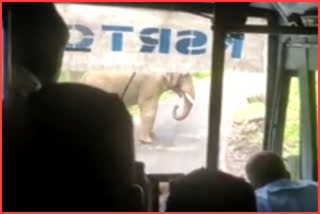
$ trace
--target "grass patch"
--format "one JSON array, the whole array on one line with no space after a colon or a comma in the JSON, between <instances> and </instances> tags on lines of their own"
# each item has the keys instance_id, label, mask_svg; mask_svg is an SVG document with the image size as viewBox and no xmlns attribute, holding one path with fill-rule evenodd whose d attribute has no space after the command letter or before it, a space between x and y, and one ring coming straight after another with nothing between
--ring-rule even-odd
<instances>
[{"instance_id":1,"label":"grass patch","mask_svg":"<svg viewBox=\"0 0 320 214\"><path fill-rule=\"evenodd\" d=\"M235 122L242 122L254 116L264 116L265 108L265 104L262 102L256 102L246 105L246 106L235 113L235 117L234 118Z\"/></svg>"},{"instance_id":2,"label":"grass patch","mask_svg":"<svg viewBox=\"0 0 320 214\"><path fill-rule=\"evenodd\" d=\"M175 96L176 96L174 92L172 91L167 91L163 93L160 97L159 101L160 103L164 103L171 99ZM134 116L139 116L140 114L140 110L138 105L133 105L129 107L128 108L128 109L131 115Z\"/></svg>"},{"instance_id":3,"label":"grass patch","mask_svg":"<svg viewBox=\"0 0 320 214\"><path fill-rule=\"evenodd\" d=\"M289 97L288 100L288 104L286 116L284 135L283 152L283 158L287 158L290 156L298 156L300 153L300 144L299 146L300 140L300 95L299 82L298 78L292 78L291 80ZM255 102L248 105L244 108L238 111L235 116L235 121L240 122L245 120L255 115L263 114L265 108L263 103L259 102ZM316 97L318 97L318 90L316 90ZM316 86L319 84L316 82ZM318 100L317 105L318 107Z\"/></svg>"},{"instance_id":4,"label":"grass patch","mask_svg":"<svg viewBox=\"0 0 320 214\"><path fill-rule=\"evenodd\" d=\"M65 71L61 71L60 75L58 79L58 81L59 83L64 82L70 82L71 78L69 72Z\"/></svg>"},{"instance_id":5,"label":"grass patch","mask_svg":"<svg viewBox=\"0 0 320 214\"><path fill-rule=\"evenodd\" d=\"M160 98L160 102L164 102L169 100L173 98L173 97L177 95L172 91L170 89L169 91L165 91L165 92L161 94Z\"/></svg>"},{"instance_id":6,"label":"grass patch","mask_svg":"<svg viewBox=\"0 0 320 214\"><path fill-rule=\"evenodd\" d=\"M289 99L286 118L285 125L284 136L283 153L283 157L286 158L293 155L299 155L300 130L299 123L300 125L300 106L299 83L297 78L293 78L291 81ZM243 108L236 112L235 117L235 122L243 122L251 117L258 116L263 116L265 112L265 104L262 102L254 102L247 105Z\"/></svg>"},{"instance_id":7,"label":"grass patch","mask_svg":"<svg viewBox=\"0 0 320 214\"><path fill-rule=\"evenodd\" d=\"M206 71L208 72L196 72L192 74L193 80L197 81L198 80L206 79L210 78L211 74L210 71Z\"/></svg>"},{"instance_id":8,"label":"grass patch","mask_svg":"<svg viewBox=\"0 0 320 214\"><path fill-rule=\"evenodd\" d=\"M210 72L196 72L192 74L193 81L194 83L194 87L197 87L197 84L199 84L199 81L209 81L210 76ZM159 101L160 103L164 103L177 96L173 91L169 90L161 94ZM67 71L62 71L58 79L58 82L70 82L71 80L71 76L69 72ZM128 108L129 112L134 116L139 116L140 114L140 110L138 106L139 105L133 105Z\"/></svg>"},{"instance_id":9,"label":"grass patch","mask_svg":"<svg viewBox=\"0 0 320 214\"><path fill-rule=\"evenodd\" d=\"M299 155L300 128L299 126L300 122L300 106L299 83L297 78L292 78L290 88L289 99L286 118L285 127L283 150L283 157L286 158L289 156L294 155Z\"/></svg>"},{"instance_id":10,"label":"grass patch","mask_svg":"<svg viewBox=\"0 0 320 214\"><path fill-rule=\"evenodd\" d=\"M135 105L128 107L128 109L129 111L132 116L139 116L140 114L140 110L138 106L139 105Z\"/></svg>"}]
</instances>

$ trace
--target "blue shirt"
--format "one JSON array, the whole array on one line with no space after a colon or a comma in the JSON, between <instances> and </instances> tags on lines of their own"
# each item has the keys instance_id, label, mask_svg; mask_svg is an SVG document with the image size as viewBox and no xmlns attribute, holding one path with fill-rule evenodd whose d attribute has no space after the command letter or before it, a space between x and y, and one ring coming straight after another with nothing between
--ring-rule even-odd
<instances>
[{"instance_id":1,"label":"blue shirt","mask_svg":"<svg viewBox=\"0 0 320 214\"><path fill-rule=\"evenodd\" d=\"M263 212L270 212L274 211L283 212L318 212L318 184L314 182L310 181L293 181L286 179L282 179L277 181L270 183L255 191L257 203L257 207L258 211Z\"/></svg>"}]
</instances>

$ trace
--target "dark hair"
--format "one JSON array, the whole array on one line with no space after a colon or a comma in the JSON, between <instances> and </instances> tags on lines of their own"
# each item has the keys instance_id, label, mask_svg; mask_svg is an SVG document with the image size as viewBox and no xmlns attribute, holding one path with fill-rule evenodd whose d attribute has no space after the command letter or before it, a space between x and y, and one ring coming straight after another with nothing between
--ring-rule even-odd
<instances>
[{"instance_id":1,"label":"dark hair","mask_svg":"<svg viewBox=\"0 0 320 214\"><path fill-rule=\"evenodd\" d=\"M167 202L167 211L203 212L216 211L216 212L223 211L256 211L256 206L254 192L252 187L242 179L233 176L219 171L213 171L205 169L201 169L195 171L184 177L172 182L170 186L170 195Z\"/></svg>"},{"instance_id":2,"label":"dark hair","mask_svg":"<svg viewBox=\"0 0 320 214\"><path fill-rule=\"evenodd\" d=\"M78 84L54 84L32 94L26 104L26 136L24 142L8 142L13 144L8 144L12 150L8 149L4 163L7 169L4 173L5 180L4 187L4 209L12 211L102 211L125 210L126 208L119 197L125 195L133 181L133 168L134 158L132 124L130 115L116 94L108 94L98 89ZM14 160L17 150L22 150L21 155ZM19 144L13 149L14 144Z\"/></svg>"},{"instance_id":3,"label":"dark hair","mask_svg":"<svg viewBox=\"0 0 320 214\"><path fill-rule=\"evenodd\" d=\"M261 152L251 157L246 165L246 173L248 178L252 184L253 185L257 188L261 187L271 182L284 178L289 178L290 176L281 157L274 153L264 151L266 152Z\"/></svg>"},{"instance_id":4,"label":"dark hair","mask_svg":"<svg viewBox=\"0 0 320 214\"><path fill-rule=\"evenodd\" d=\"M68 28L61 17L56 10L53 3L5 3L4 6L6 12L9 8L11 12L12 56L12 63L28 70L40 79L41 83L44 84L55 82L59 75L64 48L69 36Z\"/></svg>"}]
</instances>

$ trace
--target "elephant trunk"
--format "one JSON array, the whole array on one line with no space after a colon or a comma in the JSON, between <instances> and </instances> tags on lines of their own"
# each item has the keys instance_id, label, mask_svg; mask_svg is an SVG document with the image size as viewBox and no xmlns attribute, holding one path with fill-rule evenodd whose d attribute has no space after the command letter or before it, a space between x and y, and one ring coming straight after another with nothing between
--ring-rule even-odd
<instances>
[{"instance_id":1,"label":"elephant trunk","mask_svg":"<svg viewBox=\"0 0 320 214\"><path fill-rule=\"evenodd\" d=\"M173 115L174 119L178 120L182 120L186 118L190 112L193 106L194 102L194 94L183 93L183 94L179 96L183 98L183 109L181 113L178 113L180 108L177 104L174 108L173 111Z\"/></svg>"}]
</instances>

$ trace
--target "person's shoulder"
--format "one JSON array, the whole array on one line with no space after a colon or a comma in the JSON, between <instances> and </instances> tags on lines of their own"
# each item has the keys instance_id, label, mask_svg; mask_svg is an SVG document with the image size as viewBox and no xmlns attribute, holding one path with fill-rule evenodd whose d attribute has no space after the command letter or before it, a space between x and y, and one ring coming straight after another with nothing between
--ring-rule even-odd
<instances>
[{"instance_id":1,"label":"person's shoulder","mask_svg":"<svg viewBox=\"0 0 320 214\"><path fill-rule=\"evenodd\" d=\"M255 190L256 199L257 198L258 198L262 200L265 199L267 199L268 195L269 185L266 185L262 187Z\"/></svg>"},{"instance_id":2,"label":"person's shoulder","mask_svg":"<svg viewBox=\"0 0 320 214\"><path fill-rule=\"evenodd\" d=\"M317 186L318 186L318 183L314 181L310 180L302 180L299 182L302 182L306 184L306 185Z\"/></svg>"},{"instance_id":3,"label":"person's shoulder","mask_svg":"<svg viewBox=\"0 0 320 214\"><path fill-rule=\"evenodd\" d=\"M300 180L296 182L299 184L297 185L303 188L313 188L318 189L318 183L314 181L308 180Z\"/></svg>"},{"instance_id":4,"label":"person's shoulder","mask_svg":"<svg viewBox=\"0 0 320 214\"><path fill-rule=\"evenodd\" d=\"M261 189L260 192L265 191L265 194L275 194L278 192L282 192L295 190L302 189L309 189L309 191L312 189L317 189L318 187L317 183L313 181L307 180L296 180L282 179L269 184L268 184Z\"/></svg>"},{"instance_id":5,"label":"person's shoulder","mask_svg":"<svg viewBox=\"0 0 320 214\"><path fill-rule=\"evenodd\" d=\"M294 187L318 187L318 186L317 182L310 180L292 180L294 181L290 181L290 185Z\"/></svg>"},{"instance_id":6,"label":"person's shoulder","mask_svg":"<svg viewBox=\"0 0 320 214\"><path fill-rule=\"evenodd\" d=\"M266 194L270 191L272 192L278 190L280 187L280 189L284 187L288 187L291 183L291 181L287 179L278 179L280 180L276 180L272 182L268 183L256 190L256 194L261 194L259 195Z\"/></svg>"},{"instance_id":7,"label":"person's shoulder","mask_svg":"<svg viewBox=\"0 0 320 214\"><path fill-rule=\"evenodd\" d=\"M262 189L255 191L256 197L256 201L257 211L260 212L264 212L271 211L271 210L269 202L267 195L267 191L264 190L266 189Z\"/></svg>"}]
</instances>

